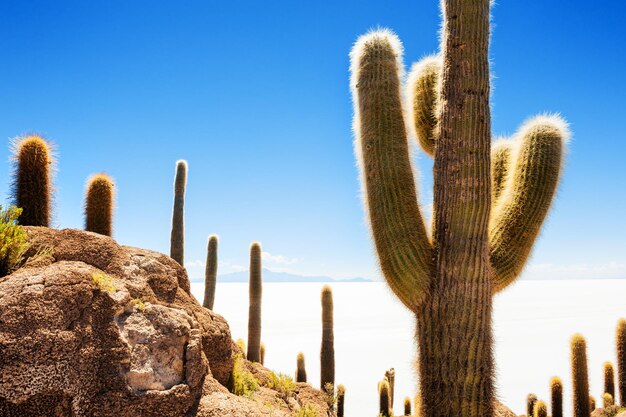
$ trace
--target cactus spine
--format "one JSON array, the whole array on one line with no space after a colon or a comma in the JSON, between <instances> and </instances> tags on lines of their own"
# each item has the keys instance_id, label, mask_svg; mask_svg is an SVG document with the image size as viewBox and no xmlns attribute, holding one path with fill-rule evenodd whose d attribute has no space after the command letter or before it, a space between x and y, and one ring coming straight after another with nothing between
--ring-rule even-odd
<instances>
[{"instance_id":1,"label":"cactus spine","mask_svg":"<svg viewBox=\"0 0 626 417\"><path fill-rule=\"evenodd\" d=\"M217 235L211 235L208 240L207 255L205 270L205 290L203 303L203 307L213 310L215 296L216 286L217 272L218 256L217 252L219 239Z\"/></svg>"},{"instance_id":2,"label":"cactus spine","mask_svg":"<svg viewBox=\"0 0 626 417\"><path fill-rule=\"evenodd\" d=\"M604 384L604 393L609 393L613 399L615 396L615 383L614 370L613 366L611 362L605 362L603 366Z\"/></svg>"},{"instance_id":3,"label":"cactus spine","mask_svg":"<svg viewBox=\"0 0 626 417\"><path fill-rule=\"evenodd\" d=\"M340 384L337 388L337 417L344 417L344 413L345 393L345 389L344 385Z\"/></svg>"},{"instance_id":4,"label":"cactus spine","mask_svg":"<svg viewBox=\"0 0 626 417\"><path fill-rule=\"evenodd\" d=\"M411 416L411 400L409 397L405 397L404 402L404 416Z\"/></svg>"},{"instance_id":5,"label":"cactus spine","mask_svg":"<svg viewBox=\"0 0 626 417\"><path fill-rule=\"evenodd\" d=\"M28 226L42 226L49 227L51 219L52 181L52 172L54 165L54 158L52 152L51 145L39 135L33 135L18 139L14 142L12 147L14 164L13 193L14 204L23 210L18 220L21 225Z\"/></svg>"},{"instance_id":6,"label":"cactus spine","mask_svg":"<svg viewBox=\"0 0 626 417\"><path fill-rule=\"evenodd\" d=\"M301 351L297 356L297 363L296 378L296 382L301 382L306 383L307 381L307 377L305 365L305 359L304 355Z\"/></svg>"},{"instance_id":7,"label":"cactus spine","mask_svg":"<svg viewBox=\"0 0 626 417\"><path fill-rule=\"evenodd\" d=\"M588 376L587 362L586 343L585 338L579 334L575 334L571 340L571 361L573 389L573 395L574 417L589 417L590 413L590 402Z\"/></svg>"},{"instance_id":8,"label":"cactus spine","mask_svg":"<svg viewBox=\"0 0 626 417\"><path fill-rule=\"evenodd\" d=\"M389 389L390 389L388 381L384 379L378 384L379 400L379 415L383 417L390 417L390 398Z\"/></svg>"},{"instance_id":9,"label":"cactus spine","mask_svg":"<svg viewBox=\"0 0 626 417\"><path fill-rule=\"evenodd\" d=\"M619 396L622 408L626 406L626 319L621 318L618 322L616 333L617 361L618 383Z\"/></svg>"},{"instance_id":10,"label":"cactus spine","mask_svg":"<svg viewBox=\"0 0 626 417\"><path fill-rule=\"evenodd\" d=\"M389 382L390 390L390 405L393 410L394 403L395 381L395 370L396 369L392 368L385 372L385 376Z\"/></svg>"},{"instance_id":11,"label":"cactus spine","mask_svg":"<svg viewBox=\"0 0 626 417\"><path fill-rule=\"evenodd\" d=\"M113 209L114 207L114 182L112 178L104 173L100 173L90 177L87 183L87 187L85 205L85 230L108 236L112 236Z\"/></svg>"},{"instance_id":12,"label":"cactus spine","mask_svg":"<svg viewBox=\"0 0 626 417\"><path fill-rule=\"evenodd\" d=\"M563 417L563 385L561 379L557 377L553 377L550 382L551 400L551 407L552 417Z\"/></svg>"},{"instance_id":13,"label":"cactus spine","mask_svg":"<svg viewBox=\"0 0 626 417\"><path fill-rule=\"evenodd\" d=\"M514 281L524 266L556 190L561 169L564 144L568 135L567 124L558 117L540 116L526 123L509 143L511 156L505 161L507 175L501 195L492 211L491 141L489 100L490 90L488 51L490 0L442 0L443 11L441 69L437 78L436 91L427 97L437 97L435 126L432 140L434 152L434 207L432 240L427 232L419 207L409 149L401 93L402 47L398 38L387 30L375 31L359 38L351 53L351 83L354 107L355 152L358 156L365 203L381 268L388 284L396 295L416 316L419 357L417 366L420 376L423 414L428 417L461 416L474 417L493 416L492 295ZM433 121L418 115L413 118L415 123L426 120L427 126L415 130L433 131ZM410 80L421 80L420 74L411 75ZM426 68L433 70L431 66L418 65L416 71Z\"/></svg>"},{"instance_id":14,"label":"cactus spine","mask_svg":"<svg viewBox=\"0 0 626 417\"><path fill-rule=\"evenodd\" d=\"M258 242L252 242L250 249L250 265L249 288L249 307L248 330L248 348L247 359L252 362L261 362L260 354L261 340L261 317L262 295L262 274L261 259L262 255L261 246Z\"/></svg>"},{"instance_id":15,"label":"cactus spine","mask_svg":"<svg viewBox=\"0 0 626 417\"><path fill-rule=\"evenodd\" d=\"M605 409L613 406L614 405L614 401L613 396L609 393L604 393L602 397L603 403L603 408L605 408Z\"/></svg>"},{"instance_id":16,"label":"cactus spine","mask_svg":"<svg viewBox=\"0 0 626 417\"><path fill-rule=\"evenodd\" d=\"M527 412L526 414L528 417L533 416L535 405L537 401L538 400L536 395L531 393L527 396L526 403L526 408Z\"/></svg>"},{"instance_id":17,"label":"cactus spine","mask_svg":"<svg viewBox=\"0 0 626 417\"><path fill-rule=\"evenodd\" d=\"M331 287L325 284L321 293L322 317L322 339L320 355L321 371L321 389L326 391L330 383L334 388L335 380L335 368L334 345L334 330L333 307L333 299Z\"/></svg>"},{"instance_id":18,"label":"cactus spine","mask_svg":"<svg viewBox=\"0 0 626 417\"><path fill-rule=\"evenodd\" d=\"M184 208L185 192L187 180L187 171L188 169L187 162L183 160L179 160L176 164L176 170L174 186L174 200L170 244L170 257L177 261L179 264L184 266Z\"/></svg>"}]
</instances>

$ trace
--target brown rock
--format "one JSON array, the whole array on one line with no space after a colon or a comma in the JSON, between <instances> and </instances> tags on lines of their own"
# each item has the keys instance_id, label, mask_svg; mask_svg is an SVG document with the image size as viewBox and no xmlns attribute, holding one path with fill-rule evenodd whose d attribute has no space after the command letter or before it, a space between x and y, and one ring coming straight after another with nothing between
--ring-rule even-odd
<instances>
[{"instance_id":1,"label":"brown rock","mask_svg":"<svg viewBox=\"0 0 626 417\"><path fill-rule=\"evenodd\" d=\"M496 400L494 404L494 417L517 417L517 415L511 410L500 402Z\"/></svg>"}]
</instances>

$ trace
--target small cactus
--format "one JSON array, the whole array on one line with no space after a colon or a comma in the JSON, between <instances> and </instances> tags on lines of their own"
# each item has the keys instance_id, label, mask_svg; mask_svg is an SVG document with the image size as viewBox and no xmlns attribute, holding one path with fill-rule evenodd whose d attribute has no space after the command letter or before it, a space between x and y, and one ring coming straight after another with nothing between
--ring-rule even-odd
<instances>
[{"instance_id":1,"label":"small cactus","mask_svg":"<svg viewBox=\"0 0 626 417\"><path fill-rule=\"evenodd\" d=\"M536 395L531 393L527 396L526 403L526 411L527 409L526 415L529 417L533 416L535 404L538 400Z\"/></svg>"},{"instance_id":2,"label":"small cactus","mask_svg":"<svg viewBox=\"0 0 626 417\"><path fill-rule=\"evenodd\" d=\"M619 320L616 331L617 361L618 383L618 387L619 395L622 407L626 407L626 319L622 319Z\"/></svg>"},{"instance_id":3,"label":"small cactus","mask_svg":"<svg viewBox=\"0 0 626 417\"><path fill-rule=\"evenodd\" d=\"M261 345L261 334L262 290L262 271L261 260L262 254L261 245L257 242L252 242L250 249L250 266L249 289L249 307L248 330L248 352L247 357L250 362L261 362L261 357L260 351Z\"/></svg>"},{"instance_id":4,"label":"small cactus","mask_svg":"<svg viewBox=\"0 0 626 417\"><path fill-rule=\"evenodd\" d=\"M22 213L18 219L20 224L26 226L42 226L49 227L51 219L52 193L52 174L54 163L51 145L39 135L33 135L17 139L12 146L14 164L13 193L14 205L22 209Z\"/></svg>"},{"instance_id":5,"label":"small cactus","mask_svg":"<svg viewBox=\"0 0 626 417\"><path fill-rule=\"evenodd\" d=\"M260 361L261 365L264 365L265 353L265 344L261 342L260 349Z\"/></svg>"},{"instance_id":6,"label":"small cactus","mask_svg":"<svg viewBox=\"0 0 626 417\"><path fill-rule=\"evenodd\" d=\"M385 378L378 384L379 400L379 415L383 417L391 417L390 410L390 390L389 383Z\"/></svg>"},{"instance_id":7,"label":"small cactus","mask_svg":"<svg viewBox=\"0 0 626 417\"><path fill-rule=\"evenodd\" d=\"M114 207L114 182L112 178L104 173L92 175L88 180L87 185L85 204L85 230L108 236L112 236L113 209Z\"/></svg>"},{"instance_id":8,"label":"small cactus","mask_svg":"<svg viewBox=\"0 0 626 417\"><path fill-rule=\"evenodd\" d=\"M390 405L393 410L394 403L395 381L395 370L396 369L392 368L385 372L385 376L389 382L390 388Z\"/></svg>"},{"instance_id":9,"label":"small cactus","mask_svg":"<svg viewBox=\"0 0 626 417\"><path fill-rule=\"evenodd\" d=\"M334 386L335 380L335 368L334 345L334 331L333 308L333 299L331 287L326 284L322 290L321 296L322 312L322 341L320 354L321 370L321 388L324 389L328 383Z\"/></svg>"},{"instance_id":10,"label":"small cactus","mask_svg":"<svg viewBox=\"0 0 626 417\"><path fill-rule=\"evenodd\" d=\"M602 397L603 404L603 408L609 408L613 406L614 405L614 401L613 396L609 393L604 393Z\"/></svg>"},{"instance_id":11,"label":"small cactus","mask_svg":"<svg viewBox=\"0 0 626 417\"><path fill-rule=\"evenodd\" d=\"M203 303L203 307L213 310L215 296L216 286L217 272L218 256L217 252L219 239L217 235L211 235L208 240L207 255L205 270L205 290Z\"/></svg>"},{"instance_id":12,"label":"small cactus","mask_svg":"<svg viewBox=\"0 0 626 417\"><path fill-rule=\"evenodd\" d=\"M405 397L404 402L404 416L411 416L411 400L409 397Z\"/></svg>"},{"instance_id":13,"label":"small cactus","mask_svg":"<svg viewBox=\"0 0 626 417\"><path fill-rule=\"evenodd\" d=\"M533 417L547 417L547 407L544 401L537 401L535 404L533 413Z\"/></svg>"},{"instance_id":14,"label":"small cactus","mask_svg":"<svg viewBox=\"0 0 626 417\"><path fill-rule=\"evenodd\" d=\"M337 388L337 417L344 417L344 413L345 393L345 389L344 385L340 384Z\"/></svg>"},{"instance_id":15,"label":"small cactus","mask_svg":"<svg viewBox=\"0 0 626 417\"><path fill-rule=\"evenodd\" d=\"M307 375L305 365L305 359L304 355L301 351L297 356L297 363L296 378L296 382L301 382L306 383L307 381Z\"/></svg>"},{"instance_id":16,"label":"small cactus","mask_svg":"<svg viewBox=\"0 0 626 417\"><path fill-rule=\"evenodd\" d=\"M585 338L579 334L575 334L571 339L571 360L573 391L573 395L574 417L589 417L591 408L589 392L588 373L587 363L586 342Z\"/></svg>"},{"instance_id":17,"label":"small cactus","mask_svg":"<svg viewBox=\"0 0 626 417\"><path fill-rule=\"evenodd\" d=\"M550 382L551 400L551 407L552 417L563 417L563 385L561 379L557 377L553 377Z\"/></svg>"},{"instance_id":18,"label":"small cactus","mask_svg":"<svg viewBox=\"0 0 626 417\"><path fill-rule=\"evenodd\" d=\"M590 395L589 398L589 413L592 413L596 408L596 402L595 397L594 397Z\"/></svg>"},{"instance_id":19,"label":"small cactus","mask_svg":"<svg viewBox=\"0 0 626 417\"><path fill-rule=\"evenodd\" d=\"M244 340L240 338L236 340L235 344L239 347L242 352L242 355L245 360L246 357L246 352L247 352L246 348L246 344Z\"/></svg>"},{"instance_id":20,"label":"small cactus","mask_svg":"<svg viewBox=\"0 0 626 417\"><path fill-rule=\"evenodd\" d=\"M609 393L613 399L615 395L614 369L611 362L605 362L603 366L604 382L604 393Z\"/></svg>"},{"instance_id":21,"label":"small cactus","mask_svg":"<svg viewBox=\"0 0 626 417\"><path fill-rule=\"evenodd\" d=\"M174 186L174 205L173 209L171 233L170 244L170 257L177 261L182 266L184 266L184 205L188 166L186 160L179 160L176 164L176 172Z\"/></svg>"}]
</instances>

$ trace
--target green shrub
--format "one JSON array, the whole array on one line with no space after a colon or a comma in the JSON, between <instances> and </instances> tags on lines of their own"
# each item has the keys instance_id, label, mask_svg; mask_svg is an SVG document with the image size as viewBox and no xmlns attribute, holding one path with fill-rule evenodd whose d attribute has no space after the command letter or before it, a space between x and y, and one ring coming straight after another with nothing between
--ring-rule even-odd
<instances>
[{"instance_id":1,"label":"green shrub","mask_svg":"<svg viewBox=\"0 0 626 417\"><path fill-rule=\"evenodd\" d=\"M116 292L117 288L113 282L112 278L101 272L97 272L92 275L93 281L98 287L101 291L106 292Z\"/></svg>"},{"instance_id":2,"label":"green shrub","mask_svg":"<svg viewBox=\"0 0 626 417\"><path fill-rule=\"evenodd\" d=\"M298 410L296 414L296 417L319 417L320 415L319 410L313 406L309 405L306 405Z\"/></svg>"},{"instance_id":3,"label":"green shrub","mask_svg":"<svg viewBox=\"0 0 626 417\"><path fill-rule=\"evenodd\" d=\"M22 212L22 209L14 206L12 206L5 210L0 205L0 276L4 276L9 274L15 270L23 263L25 251L28 249L27 235L22 226L18 225L18 219Z\"/></svg>"},{"instance_id":4,"label":"green shrub","mask_svg":"<svg viewBox=\"0 0 626 417\"><path fill-rule=\"evenodd\" d=\"M241 355L236 355L234 361L232 377L233 394L250 398L259 388L259 381L249 372L243 367L243 359Z\"/></svg>"},{"instance_id":5,"label":"green shrub","mask_svg":"<svg viewBox=\"0 0 626 417\"><path fill-rule=\"evenodd\" d=\"M281 397L285 400L290 397L293 392L295 388L295 384L292 377L285 374L271 372L269 375L269 388L273 389L278 392Z\"/></svg>"}]
</instances>

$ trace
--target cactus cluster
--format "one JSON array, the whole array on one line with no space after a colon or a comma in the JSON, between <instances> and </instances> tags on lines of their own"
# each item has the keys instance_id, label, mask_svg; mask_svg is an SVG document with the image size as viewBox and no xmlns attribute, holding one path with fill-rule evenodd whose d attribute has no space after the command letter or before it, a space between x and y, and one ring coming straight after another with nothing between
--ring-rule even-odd
<instances>
[{"instance_id":1,"label":"cactus cluster","mask_svg":"<svg viewBox=\"0 0 626 417\"><path fill-rule=\"evenodd\" d=\"M50 226L52 205L52 175L55 162L51 144L39 135L32 135L17 139L12 144L14 166L13 179L13 204L23 210L19 218L20 224L26 226Z\"/></svg>"},{"instance_id":2,"label":"cactus cluster","mask_svg":"<svg viewBox=\"0 0 626 417\"><path fill-rule=\"evenodd\" d=\"M180 265L184 265L184 205L188 166L186 160L179 160L176 164L176 169L174 185L174 202L172 218L170 245L170 257L177 261Z\"/></svg>"},{"instance_id":3,"label":"cactus cluster","mask_svg":"<svg viewBox=\"0 0 626 417\"><path fill-rule=\"evenodd\" d=\"M388 30L377 30L359 38L351 53L351 84L354 107L355 149L359 163L366 207L381 268L387 283L395 294L416 315L422 411L428 417L460 415L471 417L492 416L494 395L491 319L493 294L507 287L519 276L529 256L557 189L568 132L567 124L558 116L539 116L526 122L511 139L491 148L489 61L488 57L490 1L443 0L442 52L415 65L408 79L408 106L402 101L403 77L402 47L398 38ZM434 209L432 233L428 233L419 206L408 140L408 129L414 130L423 150L434 157ZM404 107L408 107L411 124L405 125Z\"/></svg>"},{"instance_id":4,"label":"cactus cluster","mask_svg":"<svg viewBox=\"0 0 626 417\"><path fill-rule=\"evenodd\" d=\"M99 173L90 177L87 182L85 202L85 230L108 236L112 236L113 224L114 194L114 182L111 177L103 173Z\"/></svg>"}]
</instances>

